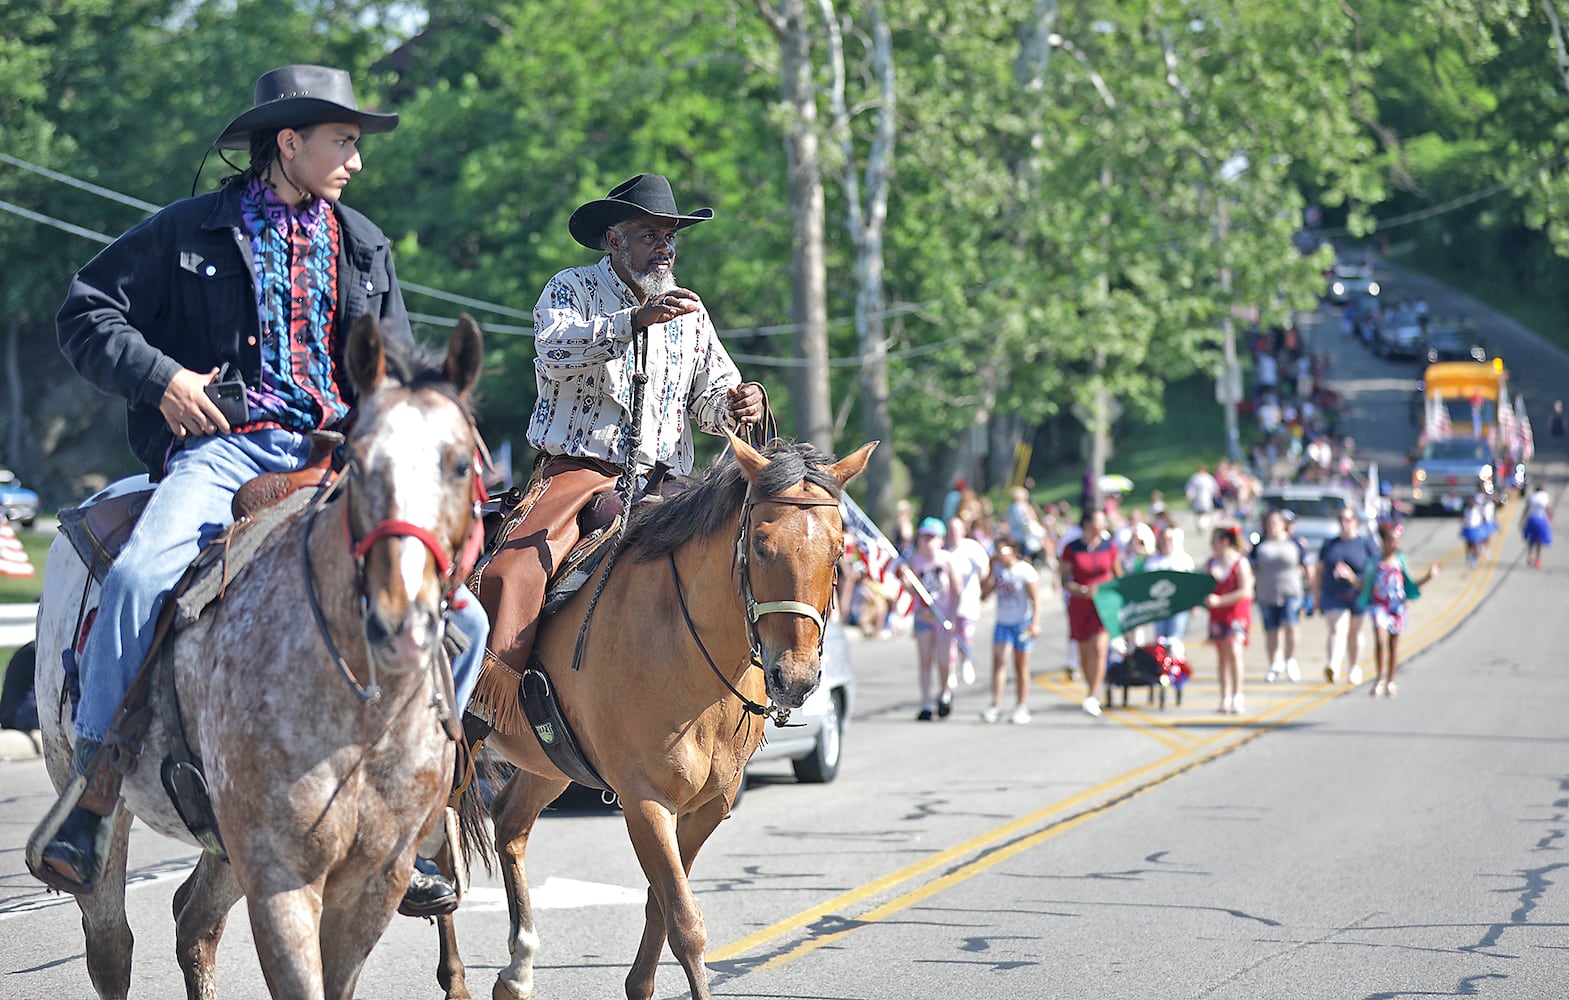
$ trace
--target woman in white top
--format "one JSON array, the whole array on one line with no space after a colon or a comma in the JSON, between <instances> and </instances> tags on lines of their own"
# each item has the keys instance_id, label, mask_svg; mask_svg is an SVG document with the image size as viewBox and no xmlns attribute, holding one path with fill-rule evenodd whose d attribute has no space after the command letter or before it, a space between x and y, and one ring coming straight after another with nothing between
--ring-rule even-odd
<instances>
[{"instance_id":1,"label":"woman in white top","mask_svg":"<svg viewBox=\"0 0 1569 1000\"><path fill-rule=\"evenodd\" d=\"M1544 488L1539 487L1529 496L1523 527L1523 533L1527 548L1527 561L1536 568L1541 568L1541 558L1543 549L1552 544L1552 503L1550 495Z\"/></svg>"}]
</instances>

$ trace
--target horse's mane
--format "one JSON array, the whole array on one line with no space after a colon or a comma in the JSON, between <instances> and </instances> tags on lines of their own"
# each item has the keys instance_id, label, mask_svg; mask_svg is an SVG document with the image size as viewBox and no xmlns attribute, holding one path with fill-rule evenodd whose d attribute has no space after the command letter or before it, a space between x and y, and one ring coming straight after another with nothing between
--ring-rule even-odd
<instances>
[{"instance_id":1,"label":"horse's mane","mask_svg":"<svg viewBox=\"0 0 1569 1000\"><path fill-rule=\"evenodd\" d=\"M638 547L637 561L647 561L664 556L696 537L708 537L721 531L734 532L748 483L733 455L727 452L708 467L702 479L686 491L656 503L635 506L622 545ZM823 487L833 498L841 496L842 486L825 468L834 458L809 443L796 443L774 438L759 451L770 460L753 485L754 498L772 497L803 481Z\"/></svg>"},{"instance_id":2,"label":"horse's mane","mask_svg":"<svg viewBox=\"0 0 1569 1000\"><path fill-rule=\"evenodd\" d=\"M388 375L410 390L433 389L457 403L466 415L470 413L466 399L462 399L448 378L446 370L446 352L415 342L406 343L384 338L383 347Z\"/></svg>"}]
</instances>

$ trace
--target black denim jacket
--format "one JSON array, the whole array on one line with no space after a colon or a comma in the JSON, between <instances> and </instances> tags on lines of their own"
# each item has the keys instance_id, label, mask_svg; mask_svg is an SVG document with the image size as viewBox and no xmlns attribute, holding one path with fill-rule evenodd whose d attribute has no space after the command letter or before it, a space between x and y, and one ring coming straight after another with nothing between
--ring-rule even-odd
<instances>
[{"instance_id":1,"label":"black denim jacket","mask_svg":"<svg viewBox=\"0 0 1569 1000\"><path fill-rule=\"evenodd\" d=\"M215 192L176 202L128 231L84 266L75 276L56 320L60 347L74 368L100 390L127 399L129 444L155 480L161 478L172 436L158 408L165 389L181 367L204 373L230 363L252 388L259 387L261 374L260 326L254 261L243 223L239 182ZM352 323L366 313L378 316L384 336L401 348L413 343L386 236L362 214L339 203L334 206L341 229L338 275L337 342L340 352ZM353 387L345 384L342 391L352 405Z\"/></svg>"}]
</instances>

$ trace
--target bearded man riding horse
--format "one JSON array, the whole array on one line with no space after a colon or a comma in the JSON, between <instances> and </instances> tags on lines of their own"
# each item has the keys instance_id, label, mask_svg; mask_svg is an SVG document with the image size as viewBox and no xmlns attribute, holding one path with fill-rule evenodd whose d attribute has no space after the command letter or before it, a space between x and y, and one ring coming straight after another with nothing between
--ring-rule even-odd
<instances>
[{"instance_id":1,"label":"bearded man riding horse","mask_svg":"<svg viewBox=\"0 0 1569 1000\"><path fill-rule=\"evenodd\" d=\"M310 461L313 432L341 430L352 419L357 391L345 375L343 352L351 328L362 315L378 319L382 336L398 349L414 347L387 237L364 216L339 201L345 185L363 168L359 139L396 128L399 116L359 110L347 72L322 66L292 65L259 77L252 107L231 121L214 143L219 149L250 148L250 166L225 180L221 190L175 203L127 232L77 272L56 322L62 349L75 368L101 390L126 398L130 443L158 487L105 580L95 623L73 668L77 687L73 771L86 781L69 785L52 817L40 878L73 893L90 892L102 861L103 820L118 802L121 773L102 752L119 704L149 654L160 607L197 552L232 522L231 499L242 484L263 473L295 473ZM451 622L472 641L453 664L459 707L471 692L488 626L481 608L461 587L451 600ZM404 911L431 916L457 905L453 887L423 861L411 883Z\"/></svg>"},{"instance_id":2,"label":"bearded man riding horse","mask_svg":"<svg viewBox=\"0 0 1569 1000\"><path fill-rule=\"evenodd\" d=\"M712 208L680 213L668 179L658 174L639 174L577 209L569 219L570 234L584 247L607 252L597 264L564 269L549 280L534 307L538 399L528 427L528 441L539 453L531 480L509 516L505 541L491 554L477 588L492 621L491 642L470 712L494 724L518 713L517 684L527 666L548 581L560 569L580 538L579 514L591 501L624 485L623 493L657 493L666 474L689 474L695 457L691 423L712 434L763 420L764 396L760 384L742 381L697 293L676 284L677 231L713 218Z\"/></svg>"}]
</instances>

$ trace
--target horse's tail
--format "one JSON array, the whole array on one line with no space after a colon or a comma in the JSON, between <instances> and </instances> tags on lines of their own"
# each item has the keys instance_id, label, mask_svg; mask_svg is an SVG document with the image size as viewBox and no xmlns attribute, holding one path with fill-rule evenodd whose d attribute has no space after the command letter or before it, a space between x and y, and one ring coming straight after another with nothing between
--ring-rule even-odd
<instances>
[{"instance_id":1,"label":"horse's tail","mask_svg":"<svg viewBox=\"0 0 1569 1000\"><path fill-rule=\"evenodd\" d=\"M476 853L488 873L493 874L496 854L486 821L489 815L484 789L494 789L502 783L503 770L493 754L483 753L484 743L482 739L471 744L466 740L459 741L457 767L459 773L466 776L454 795L458 822L458 849L466 867L472 867Z\"/></svg>"}]
</instances>

